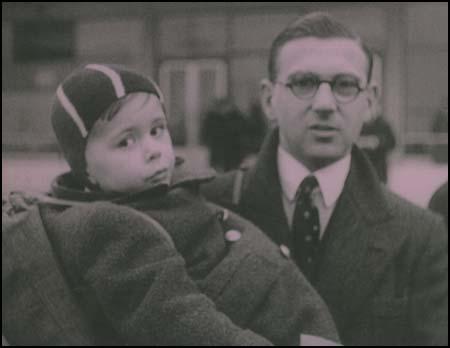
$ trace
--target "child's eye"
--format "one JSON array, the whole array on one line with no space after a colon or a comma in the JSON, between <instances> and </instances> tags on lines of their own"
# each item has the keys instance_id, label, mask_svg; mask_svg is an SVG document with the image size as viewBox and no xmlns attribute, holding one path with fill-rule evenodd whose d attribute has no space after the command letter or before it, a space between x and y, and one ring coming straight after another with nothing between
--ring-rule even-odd
<instances>
[{"instance_id":1,"label":"child's eye","mask_svg":"<svg viewBox=\"0 0 450 348\"><path fill-rule=\"evenodd\" d=\"M151 129L150 134L155 137L159 137L160 136L164 133L166 128L165 125L162 125L155 127Z\"/></svg>"},{"instance_id":2,"label":"child's eye","mask_svg":"<svg viewBox=\"0 0 450 348\"><path fill-rule=\"evenodd\" d=\"M135 138L132 136L127 136L127 137L123 139L118 143L118 147L122 148L126 148L132 146L135 142Z\"/></svg>"}]
</instances>

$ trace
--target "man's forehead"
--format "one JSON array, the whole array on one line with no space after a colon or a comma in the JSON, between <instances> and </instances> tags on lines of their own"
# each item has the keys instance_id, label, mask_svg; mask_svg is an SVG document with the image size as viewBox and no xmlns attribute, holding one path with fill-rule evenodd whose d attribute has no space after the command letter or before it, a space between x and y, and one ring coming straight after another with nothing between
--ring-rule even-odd
<instances>
[{"instance_id":1,"label":"man's forehead","mask_svg":"<svg viewBox=\"0 0 450 348\"><path fill-rule=\"evenodd\" d=\"M342 38L335 38L323 39L310 37L312 38L305 38L295 39L286 43L280 50L278 60L278 74L280 78L284 78L298 71L302 71L315 72L322 75L333 75L339 73L351 73L362 78L366 78L367 67L368 63L367 58L362 48L358 42L352 39Z\"/></svg>"}]
</instances>

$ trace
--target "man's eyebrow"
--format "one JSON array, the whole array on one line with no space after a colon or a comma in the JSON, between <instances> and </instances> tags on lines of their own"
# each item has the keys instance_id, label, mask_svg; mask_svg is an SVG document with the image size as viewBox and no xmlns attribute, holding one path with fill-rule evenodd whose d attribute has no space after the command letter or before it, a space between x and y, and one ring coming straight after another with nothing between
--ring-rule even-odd
<instances>
[{"instance_id":1,"label":"man's eyebrow","mask_svg":"<svg viewBox=\"0 0 450 348\"><path fill-rule=\"evenodd\" d=\"M294 76L294 77L298 75L300 76L307 75L317 75L317 74L311 71L305 70L299 70L295 71L290 74L289 73L289 77Z\"/></svg>"},{"instance_id":2,"label":"man's eyebrow","mask_svg":"<svg viewBox=\"0 0 450 348\"><path fill-rule=\"evenodd\" d=\"M335 74L334 78L339 77L346 77L353 78L358 82L356 83L361 84L363 81L363 79L356 75L352 73L341 73L336 75Z\"/></svg>"},{"instance_id":3,"label":"man's eyebrow","mask_svg":"<svg viewBox=\"0 0 450 348\"><path fill-rule=\"evenodd\" d=\"M309 71L295 71L288 76L288 81L298 78L303 77L307 77L312 76L320 78L322 78L321 75L316 73L317 72ZM363 80L352 72L340 72L331 76L331 79L342 76L352 77L356 79L360 82Z\"/></svg>"},{"instance_id":4,"label":"man's eyebrow","mask_svg":"<svg viewBox=\"0 0 450 348\"><path fill-rule=\"evenodd\" d=\"M296 71L288 75L287 80L290 81L297 78L312 76L319 76L318 74L311 71Z\"/></svg>"},{"instance_id":5,"label":"man's eyebrow","mask_svg":"<svg viewBox=\"0 0 450 348\"><path fill-rule=\"evenodd\" d=\"M159 115L155 116L152 120L152 123L160 121L166 122L166 117L163 115Z\"/></svg>"}]
</instances>

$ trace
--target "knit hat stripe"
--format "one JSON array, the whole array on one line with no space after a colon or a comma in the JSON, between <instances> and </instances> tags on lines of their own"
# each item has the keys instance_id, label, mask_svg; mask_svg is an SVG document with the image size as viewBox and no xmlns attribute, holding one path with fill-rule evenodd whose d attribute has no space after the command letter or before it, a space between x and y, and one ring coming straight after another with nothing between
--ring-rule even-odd
<instances>
[{"instance_id":1,"label":"knit hat stripe","mask_svg":"<svg viewBox=\"0 0 450 348\"><path fill-rule=\"evenodd\" d=\"M85 138L86 137L88 133L83 121L79 115L77 111L74 106L67 97L62 88L62 86L59 86L56 92L57 97L61 105L74 122L79 130L83 138Z\"/></svg>"},{"instance_id":2,"label":"knit hat stripe","mask_svg":"<svg viewBox=\"0 0 450 348\"><path fill-rule=\"evenodd\" d=\"M153 79L149 78L148 78L153 85L153 86L155 89L161 104L164 104L164 97L161 90L160 89L158 85L157 85Z\"/></svg>"},{"instance_id":3,"label":"knit hat stripe","mask_svg":"<svg viewBox=\"0 0 450 348\"><path fill-rule=\"evenodd\" d=\"M115 91L117 98L121 98L121 97L125 96L125 90L124 85L122 79L119 74L110 68L106 66L97 64L90 64L85 67L88 69L96 70L106 75L111 81Z\"/></svg>"}]
</instances>

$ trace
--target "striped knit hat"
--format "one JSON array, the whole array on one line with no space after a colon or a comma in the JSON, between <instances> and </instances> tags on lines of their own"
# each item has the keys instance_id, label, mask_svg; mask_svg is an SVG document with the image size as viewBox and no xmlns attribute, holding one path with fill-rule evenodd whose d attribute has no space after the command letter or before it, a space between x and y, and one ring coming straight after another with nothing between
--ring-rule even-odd
<instances>
[{"instance_id":1,"label":"striped knit hat","mask_svg":"<svg viewBox=\"0 0 450 348\"><path fill-rule=\"evenodd\" d=\"M146 92L156 95L163 105L163 96L156 83L140 74L120 66L100 64L90 64L75 71L62 82L57 89L51 112L51 117L53 128L60 146L65 157L76 177L86 184L86 172L85 151L88 135L94 124L112 104L128 94L135 92Z\"/></svg>"}]
</instances>

